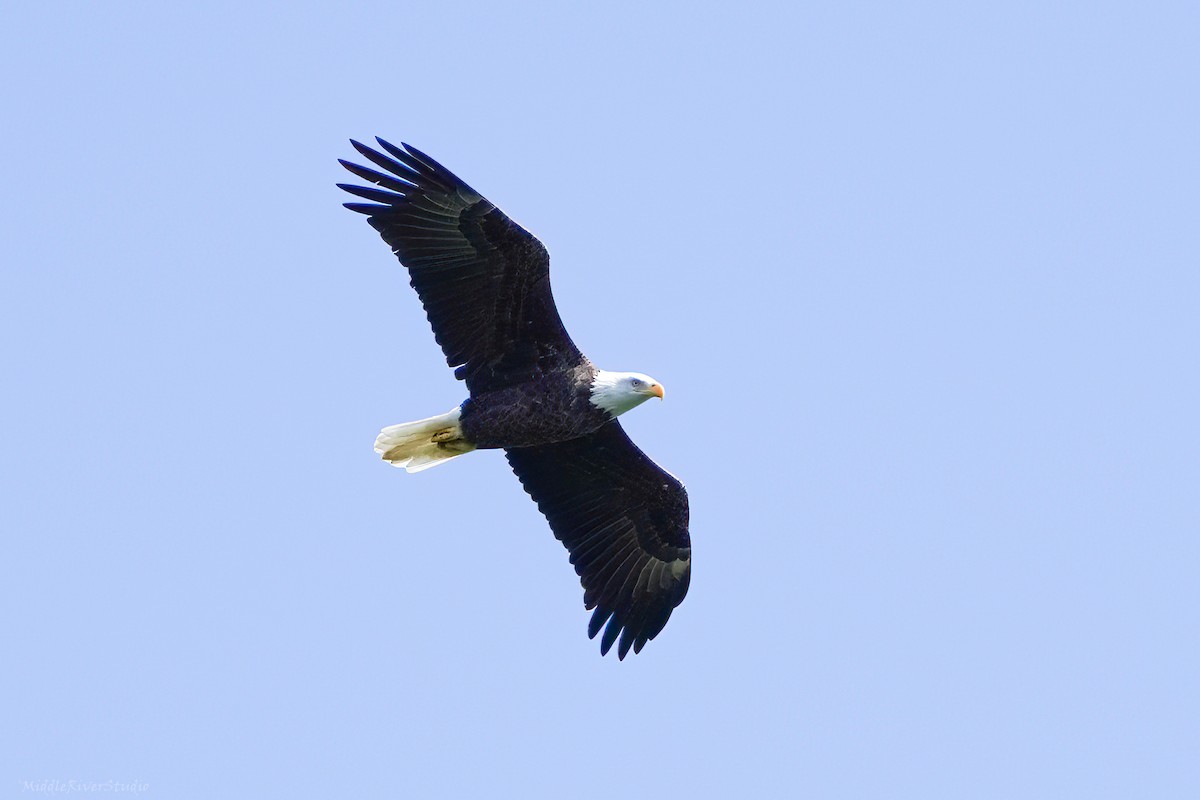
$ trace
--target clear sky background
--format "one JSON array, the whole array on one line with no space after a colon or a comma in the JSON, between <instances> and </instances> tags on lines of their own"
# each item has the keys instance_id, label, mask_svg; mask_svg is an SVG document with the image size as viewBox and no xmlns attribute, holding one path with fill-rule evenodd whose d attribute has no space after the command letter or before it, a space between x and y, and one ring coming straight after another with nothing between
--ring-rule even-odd
<instances>
[{"instance_id":1,"label":"clear sky background","mask_svg":"<svg viewBox=\"0 0 1200 800\"><path fill-rule=\"evenodd\" d=\"M147 797L433 797L1194 798L1200 795L1200 219L1200 14L1193 3L623 4L386 3L366 4L16 3L0 27L4 101L0 345L3 349L3 690L0 793L28 797L24 781L140 782ZM538 236L549 247L557 302L576 342L601 366L652 373L669 395L626 416L633 438L690 487L695 564L691 592L659 638L625 662L599 656L566 554L496 452L412 476L381 464L370 448L379 427L443 412L465 396L444 364L401 267L363 219L341 208L347 140L378 135L426 149Z\"/></svg>"}]
</instances>

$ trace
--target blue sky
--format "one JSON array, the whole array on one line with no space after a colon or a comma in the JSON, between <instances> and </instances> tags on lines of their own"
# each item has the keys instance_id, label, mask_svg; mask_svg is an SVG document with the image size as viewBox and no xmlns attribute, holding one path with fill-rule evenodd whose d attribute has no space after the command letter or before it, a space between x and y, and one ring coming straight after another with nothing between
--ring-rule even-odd
<instances>
[{"instance_id":1,"label":"blue sky","mask_svg":"<svg viewBox=\"0 0 1200 800\"><path fill-rule=\"evenodd\" d=\"M25 797L27 781L134 782L162 798L386 796L963 798L1194 797L1199 793L1200 455L1200 230L1197 11L1188 3L735 5L393 4L310 4L27 4L9 11L0 38L5 100L0 331L5 369L3 485L5 679L0 788ZM370 448L379 427L441 412L461 400L399 265L362 219L339 207L348 137L410 141L445 163L548 245L558 305L576 342L601 366L654 374L669 398L630 413L626 427L646 451L689 484L695 563L691 592L659 639L625 662L599 656L567 557L496 452L410 476L379 463Z\"/></svg>"}]
</instances>

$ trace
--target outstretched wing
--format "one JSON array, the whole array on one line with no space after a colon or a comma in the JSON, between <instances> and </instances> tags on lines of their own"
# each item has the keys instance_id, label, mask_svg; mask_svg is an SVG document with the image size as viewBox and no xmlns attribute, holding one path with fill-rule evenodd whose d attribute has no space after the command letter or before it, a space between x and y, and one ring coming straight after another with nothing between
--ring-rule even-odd
<instances>
[{"instance_id":1,"label":"outstretched wing","mask_svg":"<svg viewBox=\"0 0 1200 800\"><path fill-rule=\"evenodd\" d=\"M549 445L505 450L511 467L549 522L556 537L564 543L583 586L585 608L594 610L588 630L592 639L604 627L600 650L606 654L619 635L618 656L623 659L632 645L635 654L664 628L674 608L684 600L690 582L690 545L687 495L683 485L639 450L615 420L589 436Z\"/></svg>"},{"instance_id":2,"label":"outstretched wing","mask_svg":"<svg viewBox=\"0 0 1200 800\"><path fill-rule=\"evenodd\" d=\"M372 203L345 203L347 208L366 215L408 271L448 363L473 393L529 380L538 373L572 367L584 360L563 326L552 297L549 279L549 256L544 246L505 214L431 158L405 143L402 149L377 138L386 155L352 140L358 152L388 174L341 160L347 170L382 189L340 184L340 188Z\"/></svg>"}]
</instances>

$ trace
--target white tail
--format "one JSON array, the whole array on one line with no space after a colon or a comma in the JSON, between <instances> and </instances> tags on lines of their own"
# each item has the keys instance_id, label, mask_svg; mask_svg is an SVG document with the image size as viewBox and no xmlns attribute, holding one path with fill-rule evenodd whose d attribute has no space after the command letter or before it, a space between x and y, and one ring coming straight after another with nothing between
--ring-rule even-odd
<instances>
[{"instance_id":1,"label":"white tail","mask_svg":"<svg viewBox=\"0 0 1200 800\"><path fill-rule=\"evenodd\" d=\"M386 461L411 473L421 471L445 463L454 458L474 450L475 446L463 440L459 422L461 410L457 407L445 414L417 421L392 426L382 429L375 442L374 450Z\"/></svg>"}]
</instances>

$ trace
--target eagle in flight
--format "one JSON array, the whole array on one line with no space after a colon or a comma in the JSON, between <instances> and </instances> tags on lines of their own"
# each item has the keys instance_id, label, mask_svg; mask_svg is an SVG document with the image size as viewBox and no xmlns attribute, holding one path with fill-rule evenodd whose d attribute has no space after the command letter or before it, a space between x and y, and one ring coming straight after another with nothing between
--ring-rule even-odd
<instances>
[{"instance_id":1,"label":"eagle in flight","mask_svg":"<svg viewBox=\"0 0 1200 800\"><path fill-rule=\"evenodd\" d=\"M606 655L615 642L621 659L658 635L687 593L690 579L689 509L685 486L636 447L615 418L653 397L664 398L663 386L645 374L597 369L575 346L558 315L549 283L549 255L542 243L460 179L418 149L377 139L381 152L352 140L353 147L379 171L340 159L342 166L374 187L339 184L339 188L370 202L345 204L348 209L365 215L407 270L447 361L470 394L460 406L436 417L383 428L374 446L385 461L416 473L479 449L503 449L512 469L568 551L583 587L585 608L593 611L587 631L592 639L603 629L601 652Z\"/></svg>"}]
</instances>

